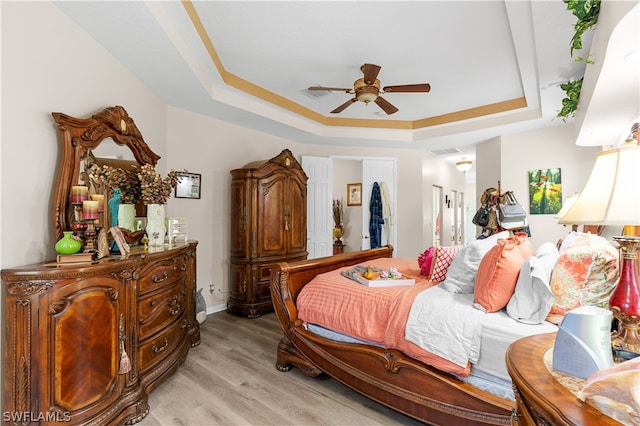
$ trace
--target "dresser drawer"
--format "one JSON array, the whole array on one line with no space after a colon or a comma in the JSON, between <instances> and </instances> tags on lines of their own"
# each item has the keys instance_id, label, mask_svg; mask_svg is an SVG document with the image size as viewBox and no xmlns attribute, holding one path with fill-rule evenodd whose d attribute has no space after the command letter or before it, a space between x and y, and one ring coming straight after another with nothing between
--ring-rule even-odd
<instances>
[{"instance_id":1,"label":"dresser drawer","mask_svg":"<svg viewBox=\"0 0 640 426\"><path fill-rule=\"evenodd\" d=\"M181 317L186 308L187 293L185 280L181 280L166 288L160 292L150 294L138 300L138 330L139 342L143 342L150 336L166 328Z\"/></svg>"},{"instance_id":2,"label":"dresser drawer","mask_svg":"<svg viewBox=\"0 0 640 426\"><path fill-rule=\"evenodd\" d=\"M186 256L179 256L174 258L156 262L143 268L139 271L138 286L138 292L141 294L154 290L179 280L183 280L186 278L187 260Z\"/></svg>"},{"instance_id":3,"label":"dresser drawer","mask_svg":"<svg viewBox=\"0 0 640 426\"><path fill-rule=\"evenodd\" d=\"M159 363L172 353L175 349L184 345L187 329L187 320L183 310L177 322L173 324L162 333L154 337L149 339L144 343L140 344L138 353L139 357L139 361L140 373L144 373Z\"/></svg>"}]
</instances>

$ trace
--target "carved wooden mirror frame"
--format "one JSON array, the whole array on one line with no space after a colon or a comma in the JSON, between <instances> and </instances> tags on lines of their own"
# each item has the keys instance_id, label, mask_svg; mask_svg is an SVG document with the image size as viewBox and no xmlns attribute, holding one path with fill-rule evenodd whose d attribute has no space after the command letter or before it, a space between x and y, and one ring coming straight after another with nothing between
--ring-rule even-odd
<instances>
[{"instance_id":1,"label":"carved wooden mirror frame","mask_svg":"<svg viewBox=\"0 0 640 426\"><path fill-rule=\"evenodd\" d=\"M80 168L84 159L106 139L111 139L117 144L129 148L139 165L148 164L156 164L160 157L149 148L133 120L122 106L118 106L108 107L86 119L72 117L62 113L56 112L52 113L53 119L57 124L62 151L54 197L54 228L56 240L60 239L63 235L63 231L70 230L74 219L74 210L71 200L71 187L80 184Z\"/></svg>"}]
</instances>

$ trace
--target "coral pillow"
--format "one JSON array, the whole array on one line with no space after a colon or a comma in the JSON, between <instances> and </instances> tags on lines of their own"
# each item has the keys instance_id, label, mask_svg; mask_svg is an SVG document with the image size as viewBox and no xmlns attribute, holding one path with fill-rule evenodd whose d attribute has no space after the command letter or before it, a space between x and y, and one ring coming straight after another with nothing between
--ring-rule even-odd
<instances>
[{"instance_id":1,"label":"coral pillow","mask_svg":"<svg viewBox=\"0 0 640 426\"><path fill-rule=\"evenodd\" d=\"M418 263L420 268L421 274L429 278L430 276L432 263L436 248L432 246L429 248L418 257Z\"/></svg>"},{"instance_id":2,"label":"coral pillow","mask_svg":"<svg viewBox=\"0 0 640 426\"><path fill-rule=\"evenodd\" d=\"M592 234L583 234L577 236L567 247L562 250L552 273L550 284L551 290L555 297L555 301L547 317L547 321L559 324L566 313L571 310L580 306L596 306L607 309L609 299L616 285L619 272L619 259L618 250L611 245L605 238Z\"/></svg>"},{"instance_id":3,"label":"coral pillow","mask_svg":"<svg viewBox=\"0 0 640 426\"><path fill-rule=\"evenodd\" d=\"M474 293L474 287L477 271L482 259L487 252L496 245L499 239L508 238L510 234L509 231L503 231L483 239L476 240L466 246L457 253L448 270L446 279L441 285L446 290L453 293Z\"/></svg>"},{"instance_id":4,"label":"coral pillow","mask_svg":"<svg viewBox=\"0 0 640 426\"><path fill-rule=\"evenodd\" d=\"M430 278L433 282L439 283L445 280L449 266L450 266L455 256L463 246L459 245L458 246L442 247L436 247L434 255L431 265Z\"/></svg>"},{"instance_id":5,"label":"coral pillow","mask_svg":"<svg viewBox=\"0 0 640 426\"><path fill-rule=\"evenodd\" d=\"M520 270L526 259L531 256L535 256L535 250L525 233L516 233L514 236L499 240L497 244L484 256L479 266L474 289L474 306L487 312L495 312L505 308L514 292Z\"/></svg>"}]
</instances>

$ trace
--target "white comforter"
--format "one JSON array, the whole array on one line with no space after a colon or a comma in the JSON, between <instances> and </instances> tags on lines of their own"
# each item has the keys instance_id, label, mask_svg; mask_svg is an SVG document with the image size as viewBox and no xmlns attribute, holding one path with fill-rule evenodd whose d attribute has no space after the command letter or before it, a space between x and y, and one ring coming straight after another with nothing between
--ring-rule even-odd
<instances>
[{"instance_id":1,"label":"white comforter","mask_svg":"<svg viewBox=\"0 0 640 426\"><path fill-rule=\"evenodd\" d=\"M405 338L428 351L463 367L467 366L468 362L475 363L479 360L483 320L486 313L473 307L474 293L462 294L452 293L445 290L439 285L422 292L416 297L410 311L405 330Z\"/></svg>"}]
</instances>

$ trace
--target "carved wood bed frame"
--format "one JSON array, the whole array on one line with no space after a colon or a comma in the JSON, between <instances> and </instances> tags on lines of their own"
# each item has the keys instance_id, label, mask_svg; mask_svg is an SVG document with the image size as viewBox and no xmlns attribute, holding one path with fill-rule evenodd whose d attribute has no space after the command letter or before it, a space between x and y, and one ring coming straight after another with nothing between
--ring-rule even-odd
<instances>
[{"instance_id":1,"label":"carved wood bed frame","mask_svg":"<svg viewBox=\"0 0 640 426\"><path fill-rule=\"evenodd\" d=\"M285 334L278 346L276 367L282 371L289 371L293 365L309 376L314 377L324 373L373 400L420 421L432 424L476 425L481 424L510 424L514 403L474 387L438 370L411 358L399 351L362 344L342 343L325 338L306 330L297 315L296 299L302 288L318 274L377 258L392 257L392 246L381 248L289 263L280 263L273 266L271 274L271 290L275 313Z\"/></svg>"}]
</instances>

